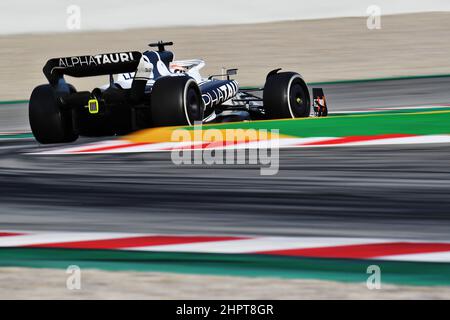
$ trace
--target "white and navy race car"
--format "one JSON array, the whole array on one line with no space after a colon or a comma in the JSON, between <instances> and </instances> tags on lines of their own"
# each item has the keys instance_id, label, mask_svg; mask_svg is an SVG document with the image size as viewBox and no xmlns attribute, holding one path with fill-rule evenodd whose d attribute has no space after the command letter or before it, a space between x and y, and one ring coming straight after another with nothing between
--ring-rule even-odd
<instances>
[{"instance_id":1,"label":"white and navy race car","mask_svg":"<svg viewBox=\"0 0 450 320\"><path fill-rule=\"evenodd\" d=\"M307 84L299 74L294 72L278 72L282 69L273 70L267 75L264 87L242 89L231 77L236 74L237 69L230 69L220 75L214 75L204 79L199 73L206 63L202 60L173 61L174 55L165 49L173 42L157 42L149 45L158 49L142 52L126 52L58 58L49 60L42 70L50 83L36 87L32 92L29 104L29 119L33 134L40 143L54 143L73 142L81 135L87 136L118 135L149 127L192 125L196 122L211 123L252 120L309 117L311 109L311 99ZM64 80L64 75L76 77L88 77L102 75L109 75L109 83L91 91L78 91ZM316 115L325 116L327 112L325 98L321 89L314 89L314 109Z\"/></svg>"}]
</instances>

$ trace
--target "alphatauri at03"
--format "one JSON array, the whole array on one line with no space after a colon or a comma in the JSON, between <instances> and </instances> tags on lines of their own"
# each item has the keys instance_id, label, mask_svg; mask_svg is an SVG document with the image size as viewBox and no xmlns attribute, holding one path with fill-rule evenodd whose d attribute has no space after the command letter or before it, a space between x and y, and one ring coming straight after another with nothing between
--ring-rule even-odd
<instances>
[{"instance_id":1,"label":"alphatauri at03","mask_svg":"<svg viewBox=\"0 0 450 320\"><path fill-rule=\"evenodd\" d=\"M308 87L301 76L294 72L280 72L281 68L269 72L263 88L240 89L236 80L231 79L238 69L230 69L222 74L203 78L199 72L206 62L198 59L175 61L173 53L165 49L173 42L157 42L149 45L157 49L143 52L134 51L105 54L67 57L50 59L42 69L49 83L36 87L32 92L29 104L29 118L32 131L39 143L55 143L74 142L80 135L89 136L120 135L144 128L165 126L192 125L196 122L211 123L253 120L309 117L311 112L311 99ZM64 75L75 77L88 77L102 75L109 75L109 83L89 91L77 91L74 86L66 82ZM316 115L324 117L327 113L325 98L321 89L314 89L314 109Z\"/></svg>"}]
</instances>

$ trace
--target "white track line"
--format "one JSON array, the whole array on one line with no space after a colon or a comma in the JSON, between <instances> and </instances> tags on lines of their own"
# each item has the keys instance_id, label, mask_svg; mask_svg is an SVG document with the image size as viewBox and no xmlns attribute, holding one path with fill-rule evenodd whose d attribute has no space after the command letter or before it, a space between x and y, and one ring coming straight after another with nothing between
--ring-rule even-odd
<instances>
[{"instance_id":1,"label":"white track line","mask_svg":"<svg viewBox=\"0 0 450 320\"><path fill-rule=\"evenodd\" d=\"M430 105L425 105L423 106L409 106L391 107L385 108L381 107L369 108L362 110L348 110L330 111L329 115L338 114L346 114L353 113L357 114L362 113L381 113L384 111L406 110L428 109L433 109L450 108L450 105L434 105L436 106Z\"/></svg>"},{"instance_id":2,"label":"white track line","mask_svg":"<svg viewBox=\"0 0 450 320\"><path fill-rule=\"evenodd\" d=\"M324 137L302 138L282 138L277 141L273 141L269 140L235 144L231 145L217 146L210 148L194 148L205 143L201 142L196 143L186 142L169 142L138 145L122 140L118 142L114 140L104 142L97 144L92 144L70 148L55 149L47 151L35 152L31 154L44 155L86 154L105 154L128 153L162 152L204 150L252 149L265 148L306 148L329 147L362 146L385 145L414 144L450 143L450 135L420 135L422 136L402 137L378 139L350 142L310 145L312 143L338 139L341 137ZM95 149L109 146L118 146L118 148L103 150L93 150ZM192 145L192 148L186 148Z\"/></svg>"},{"instance_id":3,"label":"white track line","mask_svg":"<svg viewBox=\"0 0 450 320\"><path fill-rule=\"evenodd\" d=\"M34 245L55 243L66 242L89 241L101 240L106 239L117 239L136 236L141 236L140 234L108 233L89 233L85 232L81 233L69 232L48 232L44 233L37 233L20 235L16 235L0 237L0 247L13 247Z\"/></svg>"},{"instance_id":4,"label":"white track line","mask_svg":"<svg viewBox=\"0 0 450 320\"><path fill-rule=\"evenodd\" d=\"M383 257L383 260L398 261L404 261L427 262L433 262L450 263L450 252L445 252L424 253L418 254L411 254L399 255L387 256Z\"/></svg>"},{"instance_id":5,"label":"white track line","mask_svg":"<svg viewBox=\"0 0 450 320\"><path fill-rule=\"evenodd\" d=\"M177 252L219 253L237 254L246 253L252 253L262 251L283 250L309 248L329 247L347 245L381 243L391 242L394 240L380 239L352 238L301 237L297 238L281 237L263 237L251 239L219 241L212 242L170 245L166 245L128 248L131 250L144 251Z\"/></svg>"}]
</instances>

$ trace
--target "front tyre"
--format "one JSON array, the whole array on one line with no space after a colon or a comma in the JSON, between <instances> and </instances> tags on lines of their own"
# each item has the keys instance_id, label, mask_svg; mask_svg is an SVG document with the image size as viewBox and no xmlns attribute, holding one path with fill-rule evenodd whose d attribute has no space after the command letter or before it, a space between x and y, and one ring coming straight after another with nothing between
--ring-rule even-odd
<instances>
[{"instance_id":1,"label":"front tyre","mask_svg":"<svg viewBox=\"0 0 450 320\"><path fill-rule=\"evenodd\" d=\"M153 126L165 126L192 125L197 121L203 121L204 105L200 89L194 79L186 76L169 76L158 79L153 86L151 96L151 117Z\"/></svg>"},{"instance_id":2,"label":"front tyre","mask_svg":"<svg viewBox=\"0 0 450 320\"><path fill-rule=\"evenodd\" d=\"M32 132L38 142L44 144L73 142L78 138L78 134L74 128L71 109L63 110L59 104L57 94L53 87L49 85L40 85L34 89L31 95L29 105L29 120Z\"/></svg>"},{"instance_id":3,"label":"front tyre","mask_svg":"<svg viewBox=\"0 0 450 320\"><path fill-rule=\"evenodd\" d=\"M298 73L290 72L283 72L274 74L268 76L263 92L263 101L266 114L268 119L295 118L308 117L310 114L311 105L309 92L306 84L302 78Z\"/></svg>"}]
</instances>

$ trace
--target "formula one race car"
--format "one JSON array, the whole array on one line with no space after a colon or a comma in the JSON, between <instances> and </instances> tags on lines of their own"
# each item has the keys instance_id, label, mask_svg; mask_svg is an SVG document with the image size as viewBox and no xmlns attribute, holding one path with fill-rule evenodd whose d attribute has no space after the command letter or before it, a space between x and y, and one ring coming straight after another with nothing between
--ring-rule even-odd
<instances>
[{"instance_id":1,"label":"formula one race car","mask_svg":"<svg viewBox=\"0 0 450 320\"><path fill-rule=\"evenodd\" d=\"M222 74L203 78L198 71L206 64L201 60L173 61L174 54L164 48L173 42L157 42L149 45L158 49L154 51L136 52L137 51L50 59L42 69L49 83L34 88L29 103L29 119L33 134L40 143L53 143L74 142L80 135L89 136L116 135L125 134L142 128L183 125L192 125L196 122L211 123L253 120L306 117L310 116L311 102L310 94L306 83L298 73L273 70L268 74L263 88L251 89L240 89L237 82L230 77L236 74L237 69L230 69ZM92 91L77 92L73 86L65 81L64 76L85 77L104 75L109 75L109 84L96 88ZM321 89L314 89L314 111L317 116L323 116L327 114L325 98Z\"/></svg>"}]
</instances>

